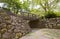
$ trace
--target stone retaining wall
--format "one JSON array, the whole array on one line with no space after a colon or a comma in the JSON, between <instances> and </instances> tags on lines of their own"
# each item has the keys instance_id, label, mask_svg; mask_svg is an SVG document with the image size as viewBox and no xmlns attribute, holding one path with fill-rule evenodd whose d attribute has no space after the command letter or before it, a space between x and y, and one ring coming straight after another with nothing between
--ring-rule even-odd
<instances>
[{"instance_id":1,"label":"stone retaining wall","mask_svg":"<svg viewBox=\"0 0 60 39\"><path fill-rule=\"evenodd\" d=\"M51 28L60 29L60 18L51 18L49 19L41 19L33 21L30 21L29 23L32 28Z\"/></svg>"},{"instance_id":2,"label":"stone retaining wall","mask_svg":"<svg viewBox=\"0 0 60 39\"><path fill-rule=\"evenodd\" d=\"M45 24L44 24L47 28L51 28L60 29L60 18L49 18L51 19L46 19L44 20Z\"/></svg>"},{"instance_id":3,"label":"stone retaining wall","mask_svg":"<svg viewBox=\"0 0 60 39\"><path fill-rule=\"evenodd\" d=\"M31 31L31 30L28 24L29 21L25 20L24 20L20 17L8 14L4 11L0 11L0 39L18 39Z\"/></svg>"}]
</instances>

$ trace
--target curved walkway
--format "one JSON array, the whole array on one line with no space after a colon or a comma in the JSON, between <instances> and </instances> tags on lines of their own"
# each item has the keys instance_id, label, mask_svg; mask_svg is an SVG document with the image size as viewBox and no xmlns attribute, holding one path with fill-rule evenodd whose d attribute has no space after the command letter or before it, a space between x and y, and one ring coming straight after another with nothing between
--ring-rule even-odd
<instances>
[{"instance_id":1,"label":"curved walkway","mask_svg":"<svg viewBox=\"0 0 60 39\"><path fill-rule=\"evenodd\" d=\"M60 39L60 29L33 29L32 32L21 38L19 39Z\"/></svg>"}]
</instances>

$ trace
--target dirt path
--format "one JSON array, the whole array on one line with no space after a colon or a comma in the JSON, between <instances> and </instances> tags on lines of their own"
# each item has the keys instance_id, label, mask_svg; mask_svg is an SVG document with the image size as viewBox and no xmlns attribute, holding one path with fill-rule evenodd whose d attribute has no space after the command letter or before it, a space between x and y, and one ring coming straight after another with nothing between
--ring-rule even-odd
<instances>
[{"instance_id":1,"label":"dirt path","mask_svg":"<svg viewBox=\"0 0 60 39\"><path fill-rule=\"evenodd\" d=\"M60 29L33 29L32 32L21 38L19 39L60 39Z\"/></svg>"}]
</instances>

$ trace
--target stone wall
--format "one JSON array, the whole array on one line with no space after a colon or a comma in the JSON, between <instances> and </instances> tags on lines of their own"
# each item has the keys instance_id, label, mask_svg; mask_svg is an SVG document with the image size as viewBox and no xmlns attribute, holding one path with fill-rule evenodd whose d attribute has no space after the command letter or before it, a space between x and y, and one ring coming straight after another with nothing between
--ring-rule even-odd
<instances>
[{"instance_id":1,"label":"stone wall","mask_svg":"<svg viewBox=\"0 0 60 39\"><path fill-rule=\"evenodd\" d=\"M60 29L60 18L53 18L47 19L49 18L45 19L41 19L33 21L30 21L29 23L32 28L51 28Z\"/></svg>"},{"instance_id":2,"label":"stone wall","mask_svg":"<svg viewBox=\"0 0 60 39\"><path fill-rule=\"evenodd\" d=\"M47 28L51 28L60 29L60 18L49 18L51 19L47 19L43 20L45 21L45 27Z\"/></svg>"},{"instance_id":3,"label":"stone wall","mask_svg":"<svg viewBox=\"0 0 60 39\"><path fill-rule=\"evenodd\" d=\"M22 18L15 15L14 17L14 15L10 15L8 14L4 11L0 11L0 39L18 39L24 35L30 32L31 30L28 24L29 21L25 20L22 19Z\"/></svg>"}]
</instances>

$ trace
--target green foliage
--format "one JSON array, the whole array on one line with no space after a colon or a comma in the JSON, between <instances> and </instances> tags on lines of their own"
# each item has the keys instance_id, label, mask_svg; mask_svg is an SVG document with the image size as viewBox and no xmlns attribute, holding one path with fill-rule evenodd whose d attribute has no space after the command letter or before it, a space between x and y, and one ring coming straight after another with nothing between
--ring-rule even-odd
<instances>
[{"instance_id":1,"label":"green foliage","mask_svg":"<svg viewBox=\"0 0 60 39\"><path fill-rule=\"evenodd\" d=\"M54 18L58 16L53 12L51 11L52 12L48 12L45 14L45 18Z\"/></svg>"},{"instance_id":2,"label":"green foliage","mask_svg":"<svg viewBox=\"0 0 60 39\"><path fill-rule=\"evenodd\" d=\"M40 14L40 16L43 16L43 13L49 12L47 13L51 14L55 14L47 11L51 11L55 10L57 5L60 1L60 0L23 0L23 4L21 0L0 0L0 2L5 3L6 6L7 4L7 9L9 9L14 13L18 14L20 10L22 11L26 11L31 12L38 15ZM37 6L39 5L39 8L37 10ZM30 6L31 6L31 7L30 8Z\"/></svg>"},{"instance_id":3,"label":"green foliage","mask_svg":"<svg viewBox=\"0 0 60 39\"><path fill-rule=\"evenodd\" d=\"M40 0L36 1L38 0L33 0L34 3L41 6L41 8L43 8L46 13L48 10L52 10L56 8L58 2L59 4L60 0Z\"/></svg>"},{"instance_id":4,"label":"green foliage","mask_svg":"<svg viewBox=\"0 0 60 39\"><path fill-rule=\"evenodd\" d=\"M18 14L20 9L22 12L23 8L25 10L29 10L29 5L30 7L29 2L30 1L23 1L23 3L19 0L1 0L1 2L5 4L7 7L9 9L15 13Z\"/></svg>"},{"instance_id":5,"label":"green foliage","mask_svg":"<svg viewBox=\"0 0 60 39\"><path fill-rule=\"evenodd\" d=\"M22 8L26 10L28 10L30 5L29 2L30 1L24 1L23 5L22 3Z\"/></svg>"},{"instance_id":6,"label":"green foliage","mask_svg":"<svg viewBox=\"0 0 60 39\"><path fill-rule=\"evenodd\" d=\"M55 12L55 14L58 16L56 17L60 17L60 12Z\"/></svg>"},{"instance_id":7,"label":"green foliage","mask_svg":"<svg viewBox=\"0 0 60 39\"><path fill-rule=\"evenodd\" d=\"M6 5L7 7L7 9L9 9L15 13L17 14L19 10L20 8L21 10L21 5L20 0L1 0L2 4L3 2L5 6L3 6L3 9Z\"/></svg>"}]
</instances>

